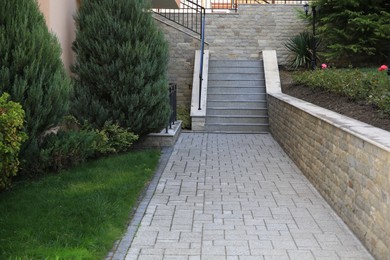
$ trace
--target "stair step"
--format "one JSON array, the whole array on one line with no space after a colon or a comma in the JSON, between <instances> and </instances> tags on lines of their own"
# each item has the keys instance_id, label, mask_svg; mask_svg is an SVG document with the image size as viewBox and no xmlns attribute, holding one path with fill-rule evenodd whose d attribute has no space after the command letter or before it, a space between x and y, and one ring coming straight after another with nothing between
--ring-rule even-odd
<instances>
[{"instance_id":1,"label":"stair step","mask_svg":"<svg viewBox=\"0 0 390 260\"><path fill-rule=\"evenodd\" d=\"M208 101L216 101L225 100L232 101L266 101L266 94L247 94L243 93L237 94L230 94L220 93L214 94L208 93Z\"/></svg>"},{"instance_id":2,"label":"stair step","mask_svg":"<svg viewBox=\"0 0 390 260\"><path fill-rule=\"evenodd\" d=\"M263 65L262 61L256 60L210 60L209 66L206 120L205 131L216 132L243 133L260 133L269 132L269 123L267 105L267 100Z\"/></svg>"},{"instance_id":3,"label":"stair step","mask_svg":"<svg viewBox=\"0 0 390 260\"><path fill-rule=\"evenodd\" d=\"M254 74L261 73L263 69L264 68L252 67L209 67L209 74L219 73L228 74L236 74L234 73L248 74L252 73Z\"/></svg>"},{"instance_id":4,"label":"stair step","mask_svg":"<svg viewBox=\"0 0 390 260\"><path fill-rule=\"evenodd\" d=\"M256 67L260 68L263 67L263 62L259 60L210 60L209 63L209 67Z\"/></svg>"},{"instance_id":5,"label":"stair step","mask_svg":"<svg viewBox=\"0 0 390 260\"><path fill-rule=\"evenodd\" d=\"M223 100L220 100L216 101L207 101L207 107L220 107L247 108L267 108L267 102L263 101L239 101Z\"/></svg>"},{"instance_id":6,"label":"stair step","mask_svg":"<svg viewBox=\"0 0 390 260\"><path fill-rule=\"evenodd\" d=\"M265 81L264 79L258 80L216 80L210 80L210 77L208 80L208 88L213 87L220 86L229 87L233 87L235 88L239 86L242 87L257 87L261 86L265 87Z\"/></svg>"},{"instance_id":7,"label":"stair step","mask_svg":"<svg viewBox=\"0 0 390 260\"><path fill-rule=\"evenodd\" d=\"M250 74L227 74L219 73L215 73L213 74L209 74L208 77L209 80L220 80L227 81L225 80L242 81L243 81L262 80L264 80L264 75L259 73L255 74L254 73Z\"/></svg>"},{"instance_id":8,"label":"stair step","mask_svg":"<svg viewBox=\"0 0 390 260\"><path fill-rule=\"evenodd\" d=\"M230 88L222 87L208 87L207 93L210 94L231 94L235 95L246 94L265 94L266 92L266 88L262 87L240 87L234 88L228 87Z\"/></svg>"},{"instance_id":9,"label":"stair step","mask_svg":"<svg viewBox=\"0 0 390 260\"><path fill-rule=\"evenodd\" d=\"M206 115L209 116L217 115L220 116L229 115L234 116L232 115L243 116L254 115L263 116L268 115L268 110L265 108L241 108L221 107L207 107Z\"/></svg>"},{"instance_id":10,"label":"stair step","mask_svg":"<svg viewBox=\"0 0 390 260\"><path fill-rule=\"evenodd\" d=\"M206 124L267 124L269 123L268 118L268 116L256 116L244 115L240 116L234 115L211 115L213 116L208 115L206 118Z\"/></svg>"},{"instance_id":11,"label":"stair step","mask_svg":"<svg viewBox=\"0 0 390 260\"><path fill-rule=\"evenodd\" d=\"M216 132L238 132L243 133L241 132L256 133L260 133L269 132L269 125L267 124L208 124L206 125L206 129L207 131Z\"/></svg>"}]
</instances>

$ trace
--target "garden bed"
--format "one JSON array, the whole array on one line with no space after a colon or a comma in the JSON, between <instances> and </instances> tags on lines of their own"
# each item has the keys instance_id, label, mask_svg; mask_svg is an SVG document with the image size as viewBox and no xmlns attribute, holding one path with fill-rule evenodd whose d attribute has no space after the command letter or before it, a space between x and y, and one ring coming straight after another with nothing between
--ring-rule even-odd
<instances>
[{"instance_id":1,"label":"garden bed","mask_svg":"<svg viewBox=\"0 0 390 260\"><path fill-rule=\"evenodd\" d=\"M280 73L282 92L292 96L306 101L336 112L385 130L390 131L390 115L383 115L373 106L369 104L361 102L356 102L352 101L346 97L341 95L318 89L314 89L307 87L293 84L291 72L282 70Z\"/></svg>"}]
</instances>

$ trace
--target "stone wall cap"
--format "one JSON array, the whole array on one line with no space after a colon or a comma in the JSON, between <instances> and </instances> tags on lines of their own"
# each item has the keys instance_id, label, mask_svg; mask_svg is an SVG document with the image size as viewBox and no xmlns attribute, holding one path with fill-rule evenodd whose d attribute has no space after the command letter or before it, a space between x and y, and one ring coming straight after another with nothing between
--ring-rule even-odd
<instances>
[{"instance_id":1,"label":"stone wall cap","mask_svg":"<svg viewBox=\"0 0 390 260\"><path fill-rule=\"evenodd\" d=\"M313 104L296 98L282 93L269 93L269 95L292 105L298 108L303 110L311 115L321 119L330 124L340 128L347 132L360 138L381 148L386 151L390 152L390 132L373 126L368 124L351 118Z\"/></svg>"}]
</instances>

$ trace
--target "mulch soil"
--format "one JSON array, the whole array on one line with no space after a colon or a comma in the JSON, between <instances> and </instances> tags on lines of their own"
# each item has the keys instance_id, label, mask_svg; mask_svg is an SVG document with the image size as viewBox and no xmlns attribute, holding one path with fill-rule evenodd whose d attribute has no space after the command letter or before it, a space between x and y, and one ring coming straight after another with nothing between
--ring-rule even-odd
<instances>
[{"instance_id":1,"label":"mulch soil","mask_svg":"<svg viewBox=\"0 0 390 260\"><path fill-rule=\"evenodd\" d=\"M353 101L344 96L317 89L312 89L308 87L292 84L291 72L285 71L280 71L282 91L284 93L322 107L369 124L376 127L381 128L387 131L390 131L390 115L381 115L375 107L369 104L357 101Z\"/></svg>"}]
</instances>

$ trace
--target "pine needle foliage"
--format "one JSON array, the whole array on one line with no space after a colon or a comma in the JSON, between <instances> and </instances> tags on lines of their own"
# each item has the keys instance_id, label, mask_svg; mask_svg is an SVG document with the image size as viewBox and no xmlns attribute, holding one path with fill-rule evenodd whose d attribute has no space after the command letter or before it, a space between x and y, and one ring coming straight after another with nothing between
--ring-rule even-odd
<instances>
[{"instance_id":1,"label":"pine needle foliage","mask_svg":"<svg viewBox=\"0 0 390 260\"><path fill-rule=\"evenodd\" d=\"M74 116L81 122L88 121L93 127L102 128L107 121L116 123L140 136L163 128L168 120L169 111L167 74L168 58L169 53L167 44L162 33L157 28L151 15L148 2L139 0L84 0L75 18L77 29L73 49L76 54L76 63L73 68L76 88L73 109Z\"/></svg>"},{"instance_id":2,"label":"pine needle foliage","mask_svg":"<svg viewBox=\"0 0 390 260\"><path fill-rule=\"evenodd\" d=\"M318 31L320 35L327 47L326 53L329 59L337 60L344 59L352 61L356 60L369 59L373 60L373 57L380 57L384 58L388 52L388 44L390 40L390 2L386 0L318 0L316 4L320 7L320 15ZM380 62L377 59L376 63Z\"/></svg>"},{"instance_id":3,"label":"pine needle foliage","mask_svg":"<svg viewBox=\"0 0 390 260\"><path fill-rule=\"evenodd\" d=\"M39 153L39 141L47 130L59 123L68 111L70 94L72 90L70 81L66 75L61 58L61 48L55 36L49 32L42 13L40 12L36 0L2 0L0 4L0 94L5 92L9 93L12 100L20 103L25 111L26 129L29 139L23 144L21 153L25 163L25 170L29 169L29 162L34 161Z\"/></svg>"}]
</instances>

